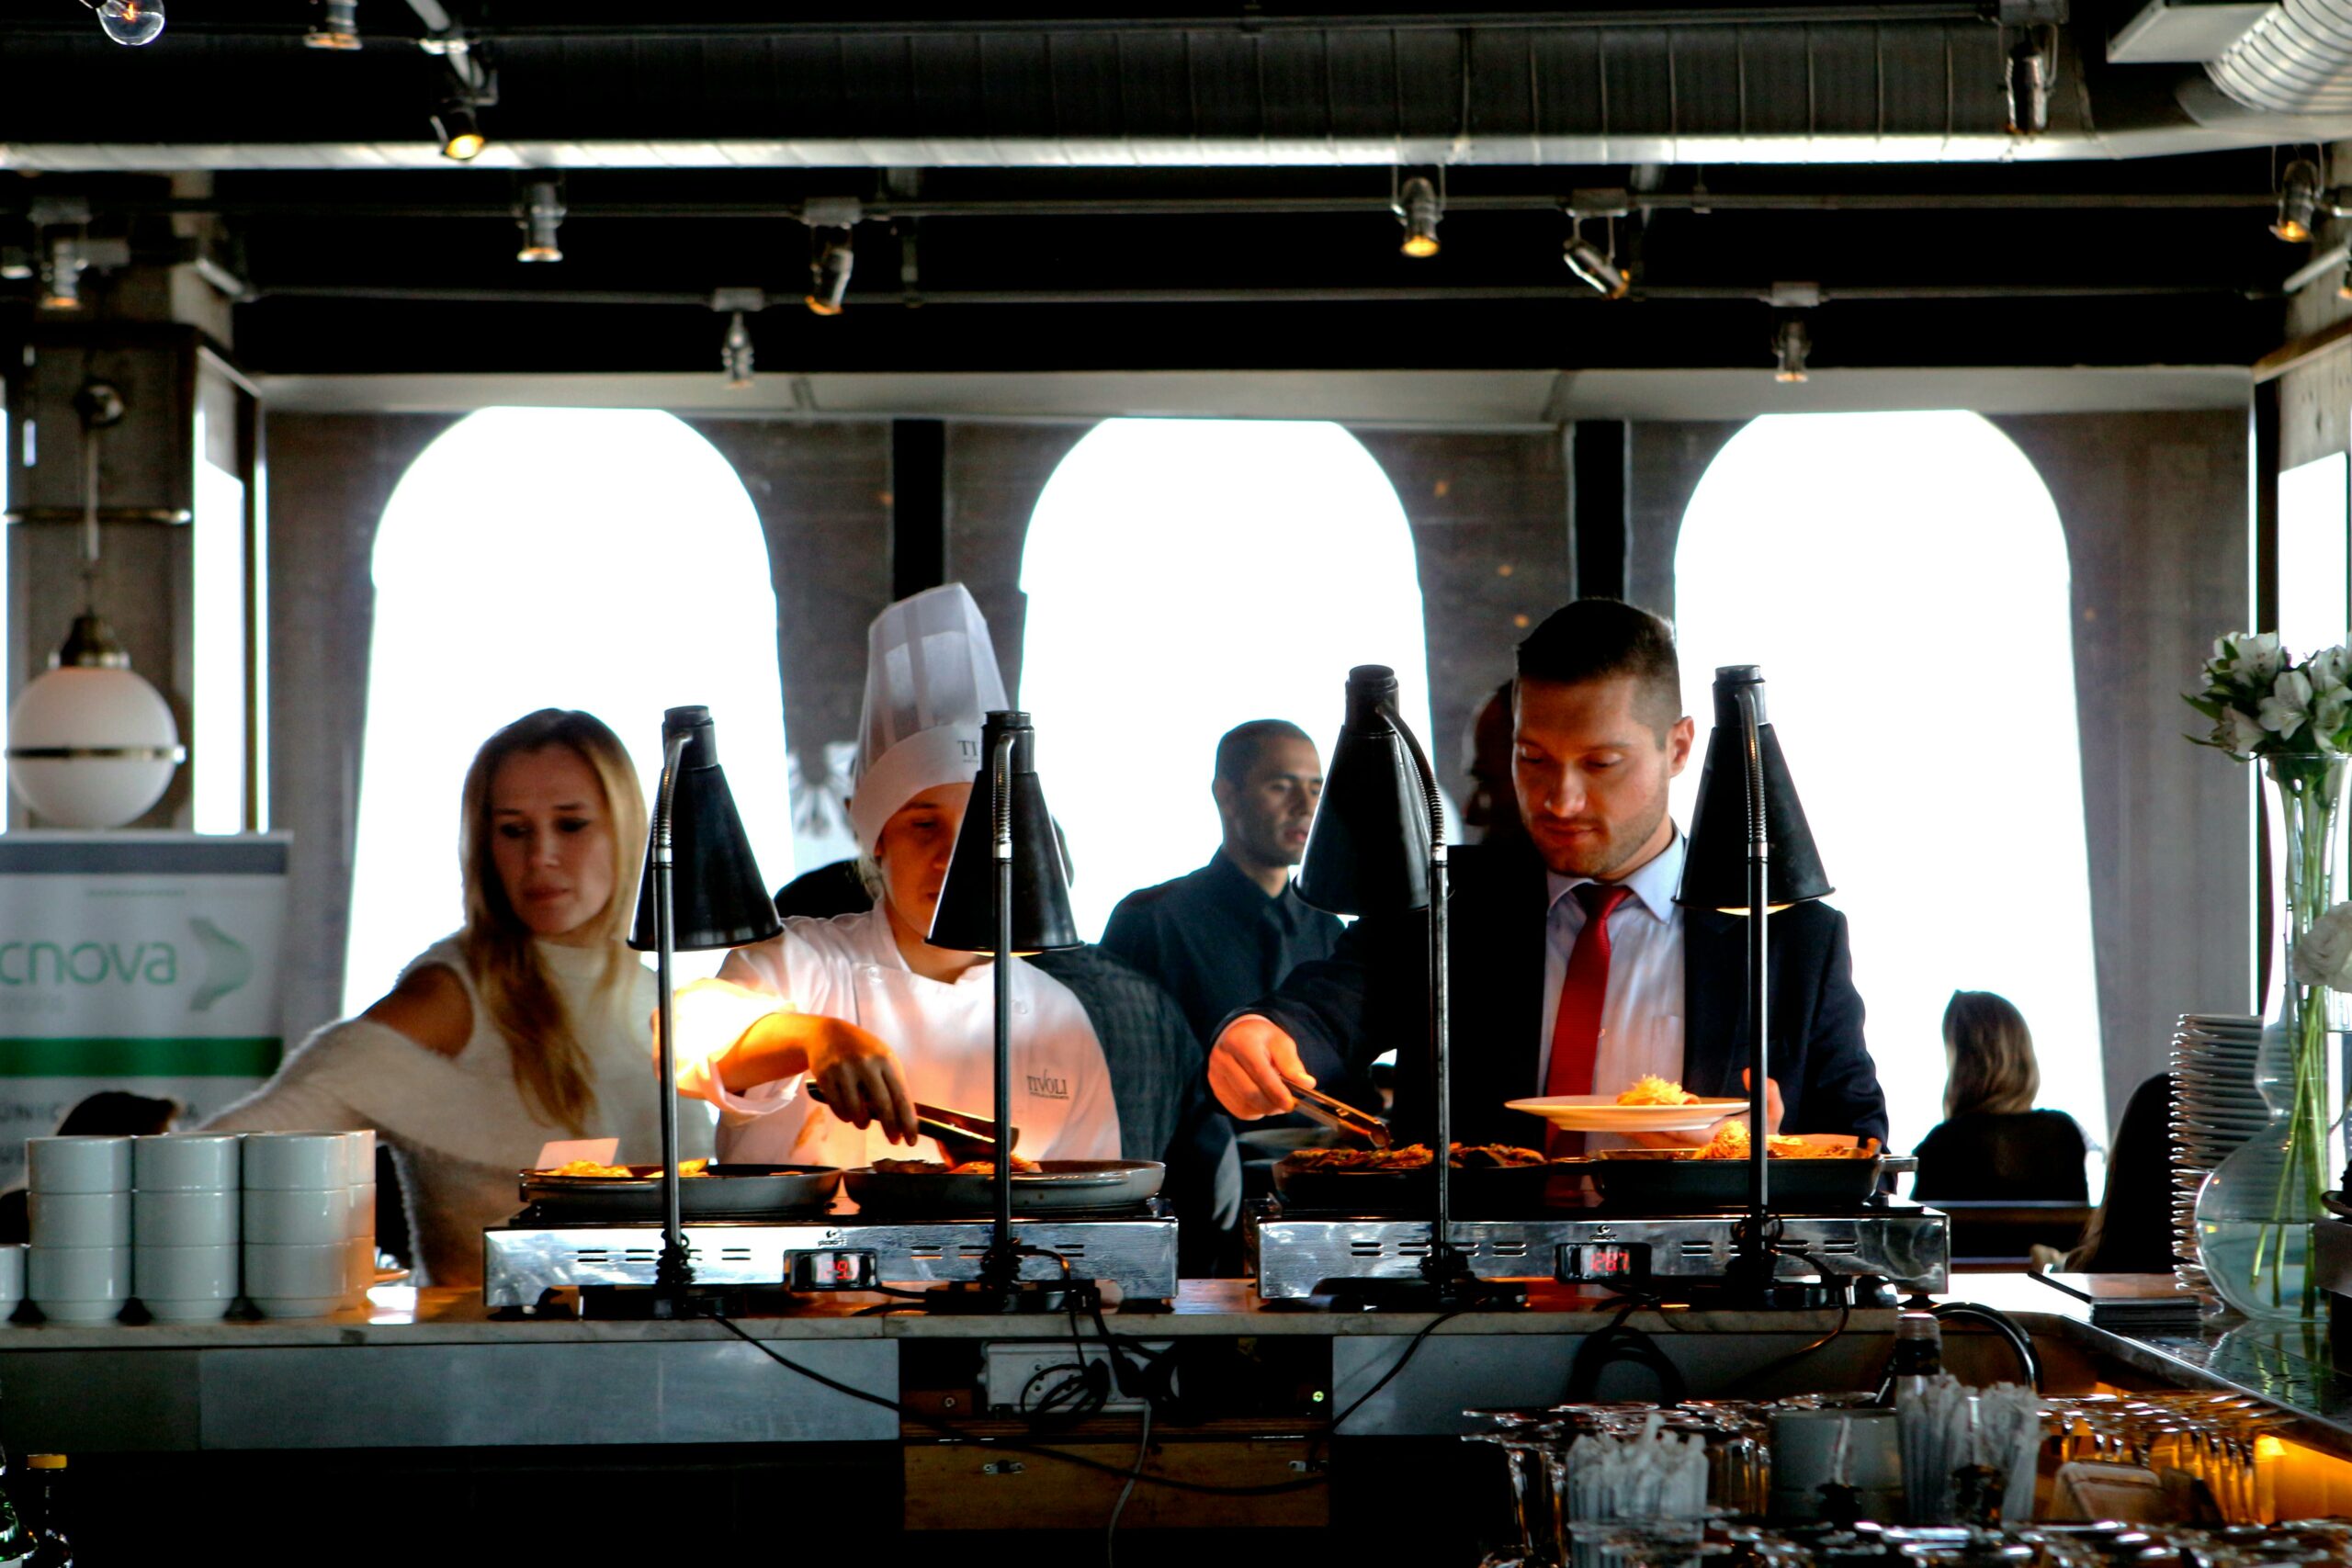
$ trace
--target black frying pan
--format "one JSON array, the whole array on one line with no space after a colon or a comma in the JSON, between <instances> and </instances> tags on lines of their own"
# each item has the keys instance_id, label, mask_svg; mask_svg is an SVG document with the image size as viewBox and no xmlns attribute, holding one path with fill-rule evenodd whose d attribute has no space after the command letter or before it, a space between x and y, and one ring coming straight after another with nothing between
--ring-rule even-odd
<instances>
[{"instance_id":1,"label":"black frying pan","mask_svg":"<svg viewBox=\"0 0 2352 1568\"><path fill-rule=\"evenodd\" d=\"M1405 1170L1328 1168L1287 1156L1273 1164L1273 1185L1289 1210L1370 1215L1401 1214L1418 1217L1435 1201L1434 1166ZM1544 1210L1546 1186L1556 1168L1549 1164L1516 1167L1455 1165L1452 1185L1453 1204L1457 1216L1466 1218L1511 1218L1539 1213Z\"/></svg>"},{"instance_id":2,"label":"black frying pan","mask_svg":"<svg viewBox=\"0 0 2352 1568\"><path fill-rule=\"evenodd\" d=\"M678 1184L683 1218L753 1218L780 1213L820 1212L829 1207L842 1180L842 1171L830 1167L753 1164L712 1164L709 1175L683 1177ZM587 1219L660 1218L662 1212L661 1166L632 1165L629 1177L566 1176L529 1169L521 1173L521 1198L562 1216Z\"/></svg>"},{"instance_id":3,"label":"black frying pan","mask_svg":"<svg viewBox=\"0 0 2352 1568\"><path fill-rule=\"evenodd\" d=\"M1012 1210L1020 1214L1129 1207L1157 1196L1165 1178L1165 1166L1156 1161L1046 1159L1035 1172L1016 1171L1012 1178ZM993 1214L996 1180L991 1174L958 1174L948 1170L899 1171L856 1168L843 1173L843 1181L861 1212L896 1216L924 1217Z\"/></svg>"},{"instance_id":4,"label":"black frying pan","mask_svg":"<svg viewBox=\"0 0 2352 1568\"><path fill-rule=\"evenodd\" d=\"M1637 1212L1662 1213L1740 1209L1748 1201L1749 1163L1746 1160L1702 1160L1663 1150L1628 1150L1562 1164L1589 1173L1607 1206ZM1843 1208L1860 1204L1875 1190L1883 1168L1879 1158L1774 1159L1770 1163L1769 1195L1772 1208Z\"/></svg>"}]
</instances>

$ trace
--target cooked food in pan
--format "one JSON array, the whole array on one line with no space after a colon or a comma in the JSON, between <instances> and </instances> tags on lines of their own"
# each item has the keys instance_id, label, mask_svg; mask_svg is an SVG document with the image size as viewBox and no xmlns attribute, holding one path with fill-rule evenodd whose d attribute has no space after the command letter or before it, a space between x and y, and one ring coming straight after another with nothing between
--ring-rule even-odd
<instances>
[{"instance_id":1,"label":"cooked food in pan","mask_svg":"<svg viewBox=\"0 0 2352 1568\"><path fill-rule=\"evenodd\" d=\"M1284 1159L1293 1170L1390 1172L1429 1168L1433 1163L1432 1150L1424 1143L1386 1150L1335 1148L1295 1150ZM1537 1150L1504 1145L1465 1145L1453 1144L1451 1165L1459 1169L1521 1168L1547 1164L1547 1156Z\"/></svg>"},{"instance_id":2,"label":"cooked food in pan","mask_svg":"<svg viewBox=\"0 0 2352 1568\"><path fill-rule=\"evenodd\" d=\"M1616 1104L1631 1106L1673 1106L1695 1103L1700 1097L1686 1090L1678 1083L1645 1074L1617 1096Z\"/></svg>"},{"instance_id":3,"label":"cooked food in pan","mask_svg":"<svg viewBox=\"0 0 2352 1568\"><path fill-rule=\"evenodd\" d=\"M531 1176L620 1179L636 1178L639 1173L629 1166L605 1164L582 1159L570 1161L559 1167L526 1172ZM680 1178L708 1176L709 1159L699 1157L679 1161Z\"/></svg>"},{"instance_id":4,"label":"cooked food in pan","mask_svg":"<svg viewBox=\"0 0 2352 1568\"><path fill-rule=\"evenodd\" d=\"M871 1162L874 1170L897 1174L941 1174L976 1176L994 1176L995 1161L985 1159L962 1162L951 1166L935 1161L896 1159L880 1159ZM1042 1168L1035 1160L1016 1154L1012 1156L1012 1168L1015 1174L1036 1173Z\"/></svg>"},{"instance_id":5,"label":"cooked food in pan","mask_svg":"<svg viewBox=\"0 0 2352 1568\"><path fill-rule=\"evenodd\" d=\"M1867 1139L1857 1145L1838 1145L1794 1135L1770 1134L1768 1140L1769 1154L1775 1158L1807 1159L1875 1159L1879 1147L1876 1138ZM1701 1159L1745 1160L1750 1156L1751 1145L1747 1124L1729 1121L1718 1128L1710 1143L1691 1156Z\"/></svg>"}]
</instances>

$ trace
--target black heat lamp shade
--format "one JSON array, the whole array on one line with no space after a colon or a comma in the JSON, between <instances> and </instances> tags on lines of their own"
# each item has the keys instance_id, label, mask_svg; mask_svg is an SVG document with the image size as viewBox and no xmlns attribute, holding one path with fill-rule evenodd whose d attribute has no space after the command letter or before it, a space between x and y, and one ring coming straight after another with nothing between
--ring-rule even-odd
<instances>
[{"instance_id":1,"label":"black heat lamp shade","mask_svg":"<svg viewBox=\"0 0 2352 1568\"><path fill-rule=\"evenodd\" d=\"M1047 807L1035 763L1035 730L1029 714L1015 711L988 713L983 723L981 764L956 840L929 935L933 945L955 951L992 953L999 948L994 855L995 821L994 760L1000 737L1012 735L1010 790L1012 893L1011 950L1025 953L1081 946L1069 898L1069 879L1057 829Z\"/></svg>"},{"instance_id":2,"label":"black heat lamp shade","mask_svg":"<svg viewBox=\"0 0 2352 1568\"><path fill-rule=\"evenodd\" d=\"M728 949L771 938L781 931L771 894L759 870L718 759L712 721L707 707L688 706L667 709L663 723L664 746L677 733L686 736L674 780L672 821L673 951ZM656 942L650 835L629 946L638 951L653 951Z\"/></svg>"},{"instance_id":3,"label":"black heat lamp shade","mask_svg":"<svg viewBox=\"0 0 2352 1568\"><path fill-rule=\"evenodd\" d=\"M1394 718L1397 681L1390 668L1369 664L1350 671L1345 721L1330 760L1297 885L1303 901L1333 914L1371 915L1426 908L1430 902L1430 814L1427 797L1408 743Z\"/></svg>"},{"instance_id":4,"label":"black heat lamp shade","mask_svg":"<svg viewBox=\"0 0 2352 1568\"><path fill-rule=\"evenodd\" d=\"M1753 690L1758 722L1769 846L1768 904L1774 908L1831 894L1832 890L1764 704L1763 682L1758 666L1719 667L1713 687L1714 717L1689 833L1685 867L1676 902L1681 906L1747 914L1747 774L1739 694L1743 688Z\"/></svg>"}]
</instances>

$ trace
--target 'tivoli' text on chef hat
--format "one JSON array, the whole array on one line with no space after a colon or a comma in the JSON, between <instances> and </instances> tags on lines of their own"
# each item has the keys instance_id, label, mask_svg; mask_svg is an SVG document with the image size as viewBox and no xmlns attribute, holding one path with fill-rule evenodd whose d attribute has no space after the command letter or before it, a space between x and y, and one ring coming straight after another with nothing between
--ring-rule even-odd
<instances>
[{"instance_id":1,"label":"'tivoli' text on chef hat","mask_svg":"<svg viewBox=\"0 0 2352 1568\"><path fill-rule=\"evenodd\" d=\"M856 775L848 810L861 849L871 854L887 818L914 795L943 784L971 782L978 768L982 716L1010 707L986 620L967 589L959 581L926 591L890 605L870 625L868 663Z\"/></svg>"}]
</instances>

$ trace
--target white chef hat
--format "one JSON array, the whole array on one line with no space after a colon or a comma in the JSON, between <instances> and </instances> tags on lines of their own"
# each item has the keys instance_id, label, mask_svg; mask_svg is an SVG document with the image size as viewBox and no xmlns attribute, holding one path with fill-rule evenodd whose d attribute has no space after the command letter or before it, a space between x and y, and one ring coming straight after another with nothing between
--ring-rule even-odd
<instances>
[{"instance_id":1,"label":"white chef hat","mask_svg":"<svg viewBox=\"0 0 2352 1568\"><path fill-rule=\"evenodd\" d=\"M957 581L925 591L888 606L868 627L868 664L856 771L848 811L861 849L871 855L887 818L916 795L945 784L970 782L978 772L983 714L1010 707L987 623L967 590Z\"/></svg>"}]
</instances>

